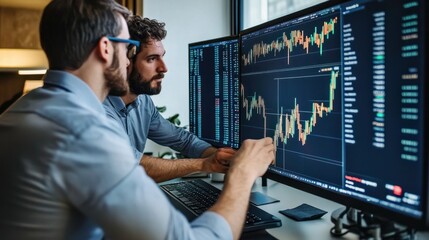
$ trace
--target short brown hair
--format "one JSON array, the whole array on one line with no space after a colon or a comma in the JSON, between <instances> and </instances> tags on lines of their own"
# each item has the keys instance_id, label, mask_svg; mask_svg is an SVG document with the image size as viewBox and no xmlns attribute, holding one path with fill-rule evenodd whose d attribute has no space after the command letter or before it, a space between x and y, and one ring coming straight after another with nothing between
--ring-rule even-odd
<instances>
[{"instance_id":1,"label":"short brown hair","mask_svg":"<svg viewBox=\"0 0 429 240\"><path fill-rule=\"evenodd\" d=\"M50 69L59 70L72 69L70 70L78 69L88 57L91 52L101 37L106 36L116 36L121 33L122 28L120 20L121 14L126 20L130 14L129 10L112 0L52 0L46 7L43 12L39 28L41 45L47 56Z\"/></svg>"}]
</instances>

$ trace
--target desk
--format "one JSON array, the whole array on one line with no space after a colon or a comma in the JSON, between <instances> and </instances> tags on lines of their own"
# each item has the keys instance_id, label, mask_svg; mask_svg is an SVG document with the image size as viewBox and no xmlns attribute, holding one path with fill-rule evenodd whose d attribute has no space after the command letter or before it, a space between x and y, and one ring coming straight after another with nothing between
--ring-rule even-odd
<instances>
[{"instance_id":1,"label":"desk","mask_svg":"<svg viewBox=\"0 0 429 240\"><path fill-rule=\"evenodd\" d=\"M280 202L259 206L260 208L281 219L282 223L282 226L278 228L267 229L267 232L276 238L281 240L285 239L290 240L327 240L333 239L337 240L342 239L359 239L357 235L350 233L347 234L341 238L335 238L330 235L330 230L333 225L330 219L332 212L342 206L342 205L326 199L292 188L280 183L270 180L267 183L267 187L261 187L261 179L259 178L252 187L252 191L257 191L280 200ZM296 207L303 203L306 203L326 211L329 212L320 219L309 221L297 222L279 213L280 212L277 211ZM429 231L419 232L418 231L416 240L429 240ZM214 183L207 179L205 180L218 188L222 188L222 183Z\"/></svg>"}]
</instances>

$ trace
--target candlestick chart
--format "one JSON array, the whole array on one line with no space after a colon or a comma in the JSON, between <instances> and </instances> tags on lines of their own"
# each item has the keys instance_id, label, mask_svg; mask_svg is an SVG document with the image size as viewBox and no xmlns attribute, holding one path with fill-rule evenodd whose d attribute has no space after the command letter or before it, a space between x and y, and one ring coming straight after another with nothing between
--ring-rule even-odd
<instances>
[{"instance_id":1,"label":"candlestick chart","mask_svg":"<svg viewBox=\"0 0 429 240\"><path fill-rule=\"evenodd\" d=\"M338 13L333 12L307 21L294 24L285 24L260 33L242 37L241 75L241 84L240 88L241 104L240 130L241 139L269 137L273 138L276 149L276 157L275 166L281 169L287 169L306 175L315 175L305 167L311 164L321 171L320 178L328 182L338 182L339 176L325 176L322 172L331 172L331 168L340 168L342 163L342 78L340 61L341 57L340 45L340 36L337 24L339 20Z\"/></svg>"},{"instance_id":2,"label":"candlestick chart","mask_svg":"<svg viewBox=\"0 0 429 240\"><path fill-rule=\"evenodd\" d=\"M259 62L260 60L264 61L268 58L271 60L278 58L286 58L286 62L289 66L290 62L291 54L296 53L295 57L304 54L318 53L322 57L324 53L324 45L328 43L330 39L335 39L335 28L339 18L337 16L321 21L320 26L321 27L315 26L313 32L304 30L309 28L300 25L290 28L280 29L272 33L273 38L261 38L248 47L248 49L242 53L241 59L244 67Z\"/></svg>"}]
</instances>

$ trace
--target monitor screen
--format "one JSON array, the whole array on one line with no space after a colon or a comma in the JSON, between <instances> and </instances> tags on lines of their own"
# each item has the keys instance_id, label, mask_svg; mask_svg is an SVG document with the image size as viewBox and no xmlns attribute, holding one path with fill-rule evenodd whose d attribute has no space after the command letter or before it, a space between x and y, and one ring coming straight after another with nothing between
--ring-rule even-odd
<instances>
[{"instance_id":1,"label":"monitor screen","mask_svg":"<svg viewBox=\"0 0 429 240\"><path fill-rule=\"evenodd\" d=\"M239 142L239 65L238 57L239 57L238 37L226 37L189 44L189 107L190 131L200 138L217 147L227 147L238 148Z\"/></svg>"},{"instance_id":2,"label":"monitor screen","mask_svg":"<svg viewBox=\"0 0 429 240\"><path fill-rule=\"evenodd\" d=\"M427 90L427 42L427 0L363 0L357 1L330 1L247 30L240 34L241 120L241 139L272 137L276 147L276 161L267 171L267 176L290 185L350 206L387 217L398 222L423 227L428 226L428 191Z\"/></svg>"}]
</instances>

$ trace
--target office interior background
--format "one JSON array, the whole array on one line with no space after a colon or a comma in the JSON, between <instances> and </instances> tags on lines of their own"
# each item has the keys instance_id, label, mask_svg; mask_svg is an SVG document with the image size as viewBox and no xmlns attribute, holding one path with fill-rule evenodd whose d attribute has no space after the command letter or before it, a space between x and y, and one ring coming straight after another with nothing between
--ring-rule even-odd
<instances>
[{"instance_id":1,"label":"office interior background","mask_svg":"<svg viewBox=\"0 0 429 240\"><path fill-rule=\"evenodd\" d=\"M128 0L117 0L132 9L137 14L141 14L145 17L157 19L166 23L167 37L163 42L167 52L165 60L169 70L163 82L163 91L158 95L152 97L157 106L167 106L167 110L162 114L167 117L178 113L182 126L187 126L189 122L188 89L188 43L196 42L231 35L240 28L245 29L284 15L324 1L324 0L185 0L178 1L174 0L141 0L141 2ZM38 86L42 83L33 80L38 80L42 79L42 74L29 72L26 76L18 74L18 70L29 70L46 69L48 64L39 43L38 28L41 12L50 0L0 0L0 114L27 90ZM239 3L236 13L241 12L240 26L232 27L233 21L233 2ZM148 143L146 151L157 153L166 151L153 143Z\"/></svg>"},{"instance_id":2,"label":"office interior background","mask_svg":"<svg viewBox=\"0 0 429 240\"><path fill-rule=\"evenodd\" d=\"M325 1L325 0L191 0L139 0L116 0L127 6L131 6L134 12L145 17L157 19L166 23L167 37L163 42L167 52L165 59L169 71L164 79L162 93L153 97L156 106L166 106L167 110L162 114L166 117L178 113L183 126L187 126L189 122L188 44L231 35L240 31L259 24ZM29 73L29 75L18 75L19 70L47 69L47 61L39 45L38 26L42 9L50 0L0 0L0 114L11 104L24 93L31 80L40 80L43 74ZM167 150L149 142L145 151L159 153ZM234 14L241 13L238 21ZM36 81L32 87L38 86ZM234 9L236 3L238 8ZM317 201L325 201L321 199Z\"/></svg>"}]
</instances>

